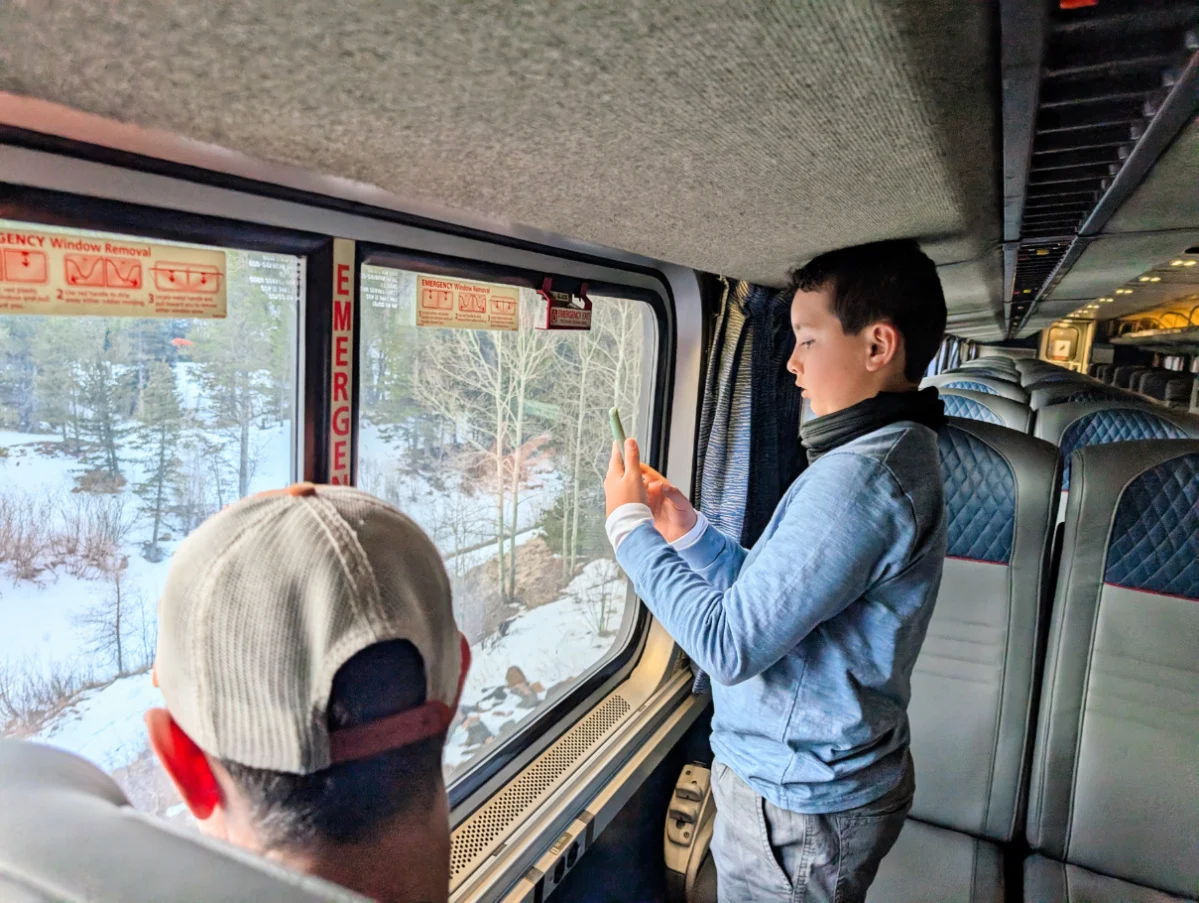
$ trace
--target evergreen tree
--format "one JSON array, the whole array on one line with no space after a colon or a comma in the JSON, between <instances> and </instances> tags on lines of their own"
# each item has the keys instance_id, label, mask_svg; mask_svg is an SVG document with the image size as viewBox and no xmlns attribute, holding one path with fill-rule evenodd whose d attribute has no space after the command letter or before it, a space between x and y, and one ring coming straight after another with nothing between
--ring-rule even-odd
<instances>
[{"instance_id":1,"label":"evergreen tree","mask_svg":"<svg viewBox=\"0 0 1199 903\"><path fill-rule=\"evenodd\" d=\"M188 334L190 359L202 365L199 379L207 404L210 423L235 440L239 497L247 495L256 462L249 429L255 421L278 411L279 383L284 384L288 392L293 391L292 372L279 349L290 334L295 314L294 300L290 305L274 300L264 288L249 281L248 253L227 251L228 308L225 320L196 320Z\"/></svg>"},{"instance_id":2,"label":"evergreen tree","mask_svg":"<svg viewBox=\"0 0 1199 903\"><path fill-rule=\"evenodd\" d=\"M32 340L32 353L36 371L33 385L36 402L37 418L52 428L61 432L64 447L69 451L77 453L81 450L84 412L82 372L77 362L86 331L78 318L64 317L41 317Z\"/></svg>"},{"instance_id":3,"label":"evergreen tree","mask_svg":"<svg viewBox=\"0 0 1199 903\"><path fill-rule=\"evenodd\" d=\"M161 528L178 476L180 464L178 451L182 430L183 414L174 371L167 363L159 361L150 364L146 386L142 394L137 443L143 453L143 480L134 488L142 501L142 511L152 523L151 541L144 555L151 561L161 560L163 554L158 545Z\"/></svg>"}]
</instances>

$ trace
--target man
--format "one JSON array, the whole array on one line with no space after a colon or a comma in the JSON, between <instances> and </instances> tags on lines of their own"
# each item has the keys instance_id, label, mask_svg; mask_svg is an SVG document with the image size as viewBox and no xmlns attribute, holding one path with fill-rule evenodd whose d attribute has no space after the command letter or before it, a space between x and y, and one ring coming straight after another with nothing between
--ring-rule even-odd
<instances>
[{"instance_id":1,"label":"man","mask_svg":"<svg viewBox=\"0 0 1199 903\"><path fill-rule=\"evenodd\" d=\"M181 544L174 557L159 608L159 635L154 677L166 704L146 714L151 746L204 832L381 901L445 901L448 897L449 857L448 801L441 766L442 749L469 663L469 648L454 623L449 582L436 549L422 531L398 510L355 489L303 484L241 500L207 520Z\"/></svg>"},{"instance_id":2,"label":"man","mask_svg":"<svg viewBox=\"0 0 1199 903\"><path fill-rule=\"evenodd\" d=\"M947 312L935 267L914 241L890 241L820 255L794 274L789 294L796 347L787 365L816 416L800 429L811 466L790 487L754 549L746 550L708 525L681 493L651 469L640 466L636 442L627 442L624 465L615 446L606 483L608 531L620 562L651 611L713 681L713 773L717 815L712 844L721 903L774 900L863 901L881 859L895 842L911 804L915 785L907 719L911 672L925 634L941 579L947 537L935 430L945 421L936 389L918 391L917 382L941 342Z\"/></svg>"}]
</instances>

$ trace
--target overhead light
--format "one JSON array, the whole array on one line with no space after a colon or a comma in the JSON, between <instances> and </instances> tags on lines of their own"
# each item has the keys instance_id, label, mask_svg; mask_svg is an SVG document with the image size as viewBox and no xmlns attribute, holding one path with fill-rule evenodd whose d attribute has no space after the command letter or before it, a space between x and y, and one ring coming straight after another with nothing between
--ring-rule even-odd
<instances>
[{"instance_id":1,"label":"overhead light","mask_svg":"<svg viewBox=\"0 0 1199 903\"><path fill-rule=\"evenodd\" d=\"M1124 294L1132 294L1134 289L1126 288L1119 288L1115 290L1115 294L1119 295Z\"/></svg>"},{"instance_id":2,"label":"overhead light","mask_svg":"<svg viewBox=\"0 0 1199 903\"><path fill-rule=\"evenodd\" d=\"M1138 280L1140 282L1148 282L1152 279L1148 276L1140 276Z\"/></svg>"},{"instance_id":3,"label":"overhead light","mask_svg":"<svg viewBox=\"0 0 1199 903\"><path fill-rule=\"evenodd\" d=\"M1152 283L1157 283L1161 281L1161 276L1153 276L1149 277L1148 281Z\"/></svg>"},{"instance_id":4,"label":"overhead light","mask_svg":"<svg viewBox=\"0 0 1199 903\"><path fill-rule=\"evenodd\" d=\"M1102 297L1097 300L1101 303L1110 303L1114 301L1114 297Z\"/></svg>"},{"instance_id":5,"label":"overhead light","mask_svg":"<svg viewBox=\"0 0 1199 903\"><path fill-rule=\"evenodd\" d=\"M1192 267L1196 265L1197 261L1192 259L1193 260L1186 260L1183 264L1183 266L1188 267Z\"/></svg>"},{"instance_id":6,"label":"overhead light","mask_svg":"<svg viewBox=\"0 0 1199 903\"><path fill-rule=\"evenodd\" d=\"M1181 259L1177 259L1172 261L1171 261L1170 265L1176 267L1185 265L1187 262Z\"/></svg>"}]
</instances>

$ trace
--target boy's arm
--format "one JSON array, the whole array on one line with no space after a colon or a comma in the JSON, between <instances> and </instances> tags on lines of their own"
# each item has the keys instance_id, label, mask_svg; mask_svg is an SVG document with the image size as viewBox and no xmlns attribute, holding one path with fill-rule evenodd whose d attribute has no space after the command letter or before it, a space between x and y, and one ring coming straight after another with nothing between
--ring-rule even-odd
<instances>
[{"instance_id":1,"label":"boy's arm","mask_svg":"<svg viewBox=\"0 0 1199 903\"><path fill-rule=\"evenodd\" d=\"M890 555L902 563L914 518L910 503L889 471L879 462L859 455L838 454L823 461L821 478L809 480L791 500L776 531L751 564L742 568L731 587L722 591L709 584L647 523L636 528L621 544L616 556L647 606L686 652L706 672L721 684L735 684L757 675L780 659L811 631L855 601L880 574L879 564Z\"/></svg>"},{"instance_id":2,"label":"boy's arm","mask_svg":"<svg viewBox=\"0 0 1199 903\"><path fill-rule=\"evenodd\" d=\"M699 533L693 537L689 534L670 544L682 559L714 588L722 591L729 588L737 578L747 554L746 549L711 525L703 514L699 513L699 521L694 529Z\"/></svg>"}]
</instances>

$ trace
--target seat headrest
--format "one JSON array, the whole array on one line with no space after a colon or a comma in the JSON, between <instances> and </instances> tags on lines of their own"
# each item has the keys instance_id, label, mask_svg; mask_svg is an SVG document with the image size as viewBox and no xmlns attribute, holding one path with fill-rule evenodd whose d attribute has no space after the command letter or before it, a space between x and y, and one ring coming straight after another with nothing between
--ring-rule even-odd
<instances>
[{"instance_id":1,"label":"seat headrest","mask_svg":"<svg viewBox=\"0 0 1199 903\"><path fill-rule=\"evenodd\" d=\"M930 386L960 389L998 396L1027 404L1028 398L1027 392L1017 384L1006 379L989 376L967 371L952 372L952 371L925 378L921 383L921 387Z\"/></svg>"},{"instance_id":2,"label":"seat headrest","mask_svg":"<svg viewBox=\"0 0 1199 903\"><path fill-rule=\"evenodd\" d=\"M1030 411L1028 407L1018 402L995 395L976 392L965 389L947 388L943 386L939 390L945 409L945 415L994 424L1027 433L1030 421Z\"/></svg>"},{"instance_id":3,"label":"seat headrest","mask_svg":"<svg viewBox=\"0 0 1199 903\"><path fill-rule=\"evenodd\" d=\"M0 740L0 897L25 901L67 901L74 903L193 903L197 900L268 901L275 903L365 903L365 898L325 881L300 874L230 846L177 829L162 820L133 810L116 784L92 764L70 754L23 740L4 738ZM9 895L9 888L20 888L20 895Z\"/></svg>"},{"instance_id":4,"label":"seat headrest","mask_svg":"<svg viewBox=\"0 0 1199 903\"><path fill-rule=\"evenodd\" d=\"M1083 447L1138 440L1199 438L1199 419L1161 407L1134 403L1103 401L1053 405L1039 411L1035 433L1038 437L1058 445L1064 462L1063 489L1070 489L1070 456L1076 450Z\"/></svg>"}]
</instances>

